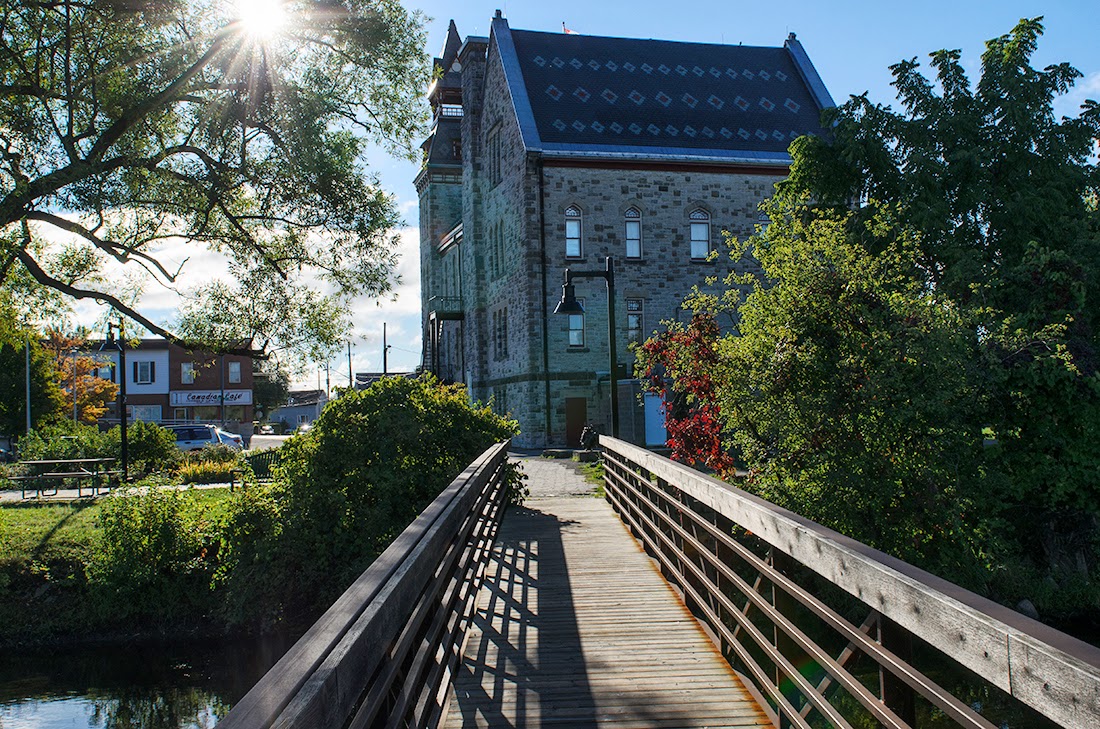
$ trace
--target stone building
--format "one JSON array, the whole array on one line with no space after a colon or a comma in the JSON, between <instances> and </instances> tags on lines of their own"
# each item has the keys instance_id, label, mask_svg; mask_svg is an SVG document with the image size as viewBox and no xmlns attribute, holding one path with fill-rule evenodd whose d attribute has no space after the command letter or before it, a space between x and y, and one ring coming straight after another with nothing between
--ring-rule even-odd
<instances>
[{"instance_id":1,"label":"stone building","mask_svg":"<svg viewBox=\"0 0 1100 729\"><path fill-rule=\"evenodd\" d=\"M789 169L788 145L796 136L820 132L820 111L833 102L794 33L779 47L750 47L617 38L512 30L498 10L489 37L460 37L452 21L430 94L435 127L424 145L424 165L418 177L425 368L450 381L464 382L476 399L489 400L518 419L523 430L516 443L526 446L575 444L586 421L610 432L609 363L606 290L602 279L577 280L575 288L585 307L584 315L555 315L564 270L602 270L609 255L615 260L617 350L622 438L653 443L659 403L641 399L628 343L645 339L666 320L684 316L680 304L692 287L731 270L723 235L750 236L760 220L758 206Z\"/></svg>"}]
</instances>

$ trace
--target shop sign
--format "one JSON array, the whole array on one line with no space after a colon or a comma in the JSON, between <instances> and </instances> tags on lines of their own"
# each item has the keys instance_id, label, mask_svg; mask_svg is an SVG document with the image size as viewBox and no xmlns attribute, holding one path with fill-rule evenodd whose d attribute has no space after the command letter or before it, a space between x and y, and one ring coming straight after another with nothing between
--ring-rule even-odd
<instances>
[{"instance_id":1,"label":"shop sign","mask_svg":"<svg viewBox=\"0 0 1100 729\"><path fill-rule=\"evenodd\" d=\"M191 406L221 406L223 394L221 390L210 390L204 391L196 390L194 391L174 391L170 393L170 401L172 406L182 407ZM252 404L252 390L225 390L224 395L224 405L231 406L248 405Z\"/></svg>"}]
</instances>

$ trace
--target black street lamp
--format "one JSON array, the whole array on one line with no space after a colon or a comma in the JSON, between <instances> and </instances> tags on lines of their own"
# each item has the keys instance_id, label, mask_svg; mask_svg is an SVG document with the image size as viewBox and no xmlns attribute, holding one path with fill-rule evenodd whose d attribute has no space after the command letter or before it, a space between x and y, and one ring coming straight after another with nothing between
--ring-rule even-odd
<instances>
[{"instance_id":1,"label":"black street lamp","mask_svg":"<svg viewBox=\"0 0 1100 729\"><path fill-rule=\"evenodd\" d=\"M108 329L107 338L99 348L99 352L119 352L120 389L119 394L118 408L120 413L122 478L122 483L128 483L128 447L126 401L126 373L124 332L122 322L118 324L119 334L117 341L114 334L115 324L108 322Z\"/></svg>"},{"instance_id":2,"label":"black street lamp","mask_svg":"<svg viewBox=\"0 0 1100 729\"><path fill-rule=\"evenodd\" d=\"M584 314L584 308L576 298L573 280L580 278L602 278L606 281L608 308L608 336L609 342L611 425L613 437L619 438L619 418L617 376L617 356L614 297L614 271L613 258L609 256L606 259L606 269L602 271L572 271L566 268L562 298L555 309L554 314Z\"/></svg>"}]
</instances>

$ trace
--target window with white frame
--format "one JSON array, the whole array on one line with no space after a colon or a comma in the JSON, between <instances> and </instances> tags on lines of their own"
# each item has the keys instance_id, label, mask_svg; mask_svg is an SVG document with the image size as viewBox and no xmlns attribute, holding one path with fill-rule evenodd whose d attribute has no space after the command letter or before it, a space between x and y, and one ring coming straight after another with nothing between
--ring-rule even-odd
<instances>
[{"instance_id":1,"label":"window with white frame","mask_svg":"<svg viewBox=\"0 0 1100 729\"><path fill-rule=\"evenodd\" d=\"M642 254L641 237L641 214L639 210L632 207L625 212L625 222L626 258L631 259L641 258Z\"/></svg>"},{"instance_id":2,"label":"window with white frame","mask_svg":"<svg viewBox=\"0 0 1100 729\"><path fill-rule=\"evenodd\" d=\"M644 299L626 299L627 315L627 341L633 343L643 341L643 327Z\"/></svg>"},{"instance_id":3,"label":"window with white frame","mask_svg":"<svg viewBox=\"0 0 1100 729\"><path fill-rule=\"evenodd\" d=\"M195 378L195 372L194 363L190 362L181 363L181 384L194 384Z\"/></svg>"},{"instance_id":4,"label":"window with white frame","mask_svg":"<svg viewBox=\"0 0 1100 729\"><path fill-rule=\"evenodd\" d=\"M237 384L241 383L241 362L237 361L232 361L228 363L228 381L232 384Z\"/></svg>"},{"instance_id":5,"label":"window with white frame","mask_svg":"<svg viewBox=\"0 0 1100 729\"><path fill-rule=\"evenodd\" d=\"M575 206L570 206L565 212L566 240L566 246L565 251L566 257L573 258L578 258L582 256L582 215L580 209Z\"/></svg>"},{"instance_id":6,"label":"window with white frame","mask_svg":"<svg viewBox=\"0 0 1100 729\"><path fill-rule=\"evenodd\" d=\"M137 384L151 384L155 382L155 361L137 361L133 363L133 381Z\"/></svg>"},{"instance_id":7,"label":"window with white frame","mask_svg":"<svg viewBox=\"0 0 1100 729\"><path fill-rule=\"evenodd\" d=\"M690 228L690 254L692 259L706 259L711 252L710 245L711 238L710 233L710 215L705 210L697 209L689 214Z\"/></svg>"},{"instance_id":8,"label":"window with white frame","mask_svg":"<svg viewBox=\"0 0 1100 729\"><path fill-rule=\"evenodd\" d=\"M584 314L568 314L568 323L569 347L574 348L585 347ZM584 303L583 299L578 298L577 300L583 308Z\"/></svg>"}]
</instances>

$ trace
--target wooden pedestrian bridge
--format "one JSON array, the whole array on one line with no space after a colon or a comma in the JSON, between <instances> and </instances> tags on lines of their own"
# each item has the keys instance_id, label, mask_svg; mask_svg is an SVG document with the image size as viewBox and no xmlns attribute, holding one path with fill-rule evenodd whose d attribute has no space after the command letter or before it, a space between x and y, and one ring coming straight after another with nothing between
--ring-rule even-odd
<instances>
[{"instance_id":1,"label":"wooden pedestrian bridge","mask_svg":"<svg viewBox=\"0 0 1100 729\"><path fill-rule=\"evenodd\" d=\"M624 442L603 436L606 500L563 496L532 499L523 507L505 508L506 443L495 445L468 467L396 540L219 724L220 728L503 727L843 727L1100 728L1100 650L708 476ZM534 458L525 462L535 481L551 472L569 475L569 466Z\"/></svg>"}]
</instances>

